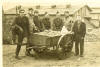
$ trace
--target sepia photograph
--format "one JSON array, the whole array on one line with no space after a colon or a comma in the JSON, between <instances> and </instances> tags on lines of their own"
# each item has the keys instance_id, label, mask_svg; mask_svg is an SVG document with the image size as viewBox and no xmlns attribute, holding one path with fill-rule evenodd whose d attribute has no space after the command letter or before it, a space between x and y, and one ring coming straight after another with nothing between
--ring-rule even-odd
<instances>
[{"instance_id":1,"label":"sepia photograph","mask_svg":"<svg viewBox=\"0 0 100 67\"><path fill-rule=\"evenodd\" d=\"M12 0L14 1L9 0L5 0L3 1L2 2L2 6L1 10L2 18L1 24L0 24L2 28L2 46L2 67L100 67L100 20L100 1L98 0Z\"/></svg>"}]
</instances>

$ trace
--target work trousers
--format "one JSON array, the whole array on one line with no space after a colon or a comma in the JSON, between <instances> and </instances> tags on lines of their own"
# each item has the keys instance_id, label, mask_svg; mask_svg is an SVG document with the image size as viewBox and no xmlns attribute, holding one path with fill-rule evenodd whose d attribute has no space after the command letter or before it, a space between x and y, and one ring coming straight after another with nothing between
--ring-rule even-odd
<instances>
[{"instance_id":1,"label":"work trousers","mask_svg":"<svg viewBox=\"0 0 100 67\"><path fill-rule=\"evenodd\" d=\"M84 39L81 39L83 38L79 35L78 34L75 38L75 51L76 55L79 55L79 48L80 48L80 55L83 55L84 49ZM80 46L80 47L79 47L79 46Z\"/></svg>"},{"instance_id":2,"label":"work trousers","mask_svg":"<svg viewBox=\"0 0 100 67\"><path fill-rule=\"evenodd\" d=\"M29 35L26 35L22 33L19 31L18 33L17 31L18 41L16 51L16 56L18 56L22 45L23 39L26 37L27 38L26 51L29 52L29 50L27 48L31 46L30 45Z\"/></svg>"}]
</instances>

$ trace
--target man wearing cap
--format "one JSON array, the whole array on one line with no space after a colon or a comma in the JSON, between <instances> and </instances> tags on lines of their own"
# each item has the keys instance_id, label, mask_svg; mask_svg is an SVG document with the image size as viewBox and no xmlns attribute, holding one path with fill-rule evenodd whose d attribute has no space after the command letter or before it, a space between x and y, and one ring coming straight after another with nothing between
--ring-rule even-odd
<instances>
[{"instance_id":1,"label":"man wearing cap","mask_svg":"<svg viewBox=\"0 0 100 67\"><path fill-rule=\"evenodd\" d=\"M43 27L42 29L42 25L40 19L38 15L39 12L36 10L34 12L34 18L33 16L35 26L37 27L38 31L42 31Z\"/></svg>"},{"instance_id":2,"label":"man wearing cap","mask_svg":"<svg viewBox=\"0 0 100 67\"><path fill-rule=\"evenodd\" d=\"M57 10L56 17L55 19L54 17L53 24L53 30L56 31L61 31L61 30L63 26L63 21L60 17L60 15L58 11Z\"/></svg>"},{"instance_id":3,"label":"man wearing cap","mask_svg":"<svg viewBox=\"0 0 100 67\"><path fill-rule=\"evenodd\" d=\"M82 23L82 19L79 14L77 17L77 19L74 24L73 27L72 31L74 32L74 36L75 40L74 38L75 42L75 54L76 56L79 55L79 44L80 46L80 57L83 57L84 47L84 39L86 32L86 25L83 21Z\"/></svg>"},{"instance_id":4,"label":"man wearing cap","mask_svg":"<svg viewBox=\"0 0 100 67\"><path fill-rule=\"evenodd\" d=\"M33 14L33 10L34 9L30 8L28 10L27 18L28 16L29 23L29 27L30 33L33 33L33 30L36 30L36 27L34 23Z\"/></svg>"},{"instance_id":5,"label":"man wearing cap","mask_svg":"<svg viewBox=\"0 0 100 67\"><path fill-rule=\"evenodd\" d=\"M51 24L49 16L47 12L45 12L45 15L43 19L42 20L44 30L48 30L51 29Z\"/></svg>"},{"instance_id":6,"label":"man wearing cap","mask_svg":"<svg viewBox=\"0 0 100 67\"><path fill-rule=\"evenodd\" d=\"M24 37L27 37L28 44L29 42L29 36L28 38L29 34L29 23L28 19L24 14L25 10L21 9L19 12L19 16L16 17L14 21L14 23L15 29L14 27L15 32L18 37L18 41L16 50L16 54L15 58L17 59L21 59L19 57L19 53L21 48L22 42Z\"/></svg>"},{"instance_id":7,"label":"man wearing cap","mask_svg":"<svg viewBox=\"0 0 100 67\"><path fill-rule=\"evenodd\" d=\"M31 45L31 38L32 32L33 34L36 29L37 31L37 28L34 23L33 14L33 9L31 8L28 9L28 14L26 15L28 19L29 23L29 43L30 44L26 45L26 55L29 55L27 56L32 55L30 53L31 49L28 48L31 47L32 43Z\"/></svg>"}]
</instances>

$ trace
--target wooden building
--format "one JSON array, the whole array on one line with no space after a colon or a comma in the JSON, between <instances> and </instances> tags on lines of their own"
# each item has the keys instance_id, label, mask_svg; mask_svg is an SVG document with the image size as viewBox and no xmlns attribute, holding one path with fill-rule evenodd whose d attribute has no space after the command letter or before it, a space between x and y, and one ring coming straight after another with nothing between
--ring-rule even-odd
<instances>
[{"instance_id":1,"label":"wooden building","mask_svg":"<svg viewBox=\"0 0 100 67\"><path fill-rule=\"evenodd\" d=\"M90 9L92 9L92 12L90 14L91 18L94 19L100 19L100 8L98 7L94 7Z\"/></svg>"}]
</instances>

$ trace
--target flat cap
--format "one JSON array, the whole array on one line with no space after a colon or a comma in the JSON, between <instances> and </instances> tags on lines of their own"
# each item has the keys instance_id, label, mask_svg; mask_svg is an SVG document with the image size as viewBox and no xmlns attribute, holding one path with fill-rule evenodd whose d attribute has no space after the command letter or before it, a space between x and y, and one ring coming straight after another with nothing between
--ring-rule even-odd
<instances>
[{"instance_id":1,"label":"flat cap","mask_svg":"<svg viewBox=\"0 0 100 67\"><path fill-rule=\"evenodd\" d=\"M32 10L33 12L33 8L28 8L28 10Z\"/></svg>"},{"instance_id":2,"label":"flat cap","mask_svg":"<svg viewBox=\"0 0 100 67\"><path fill-rule=\"evenodd\" d=\"M34 12L35 13L39 13L36 9Z\"/></svg>"},{"instance_id":3,"label":"flat cap","mask_svg":"<svg viewBox=\"0 0 100 67\"><path fill-rule=\"evenodd\" d=\"M58 11L55 13L58 14L60 12Z\"/></svg>"},{"instance_id":4,"label":"flat cap","mask_svg":"<svg viewBox=\"0 0 100 67\"><path fill-rule=\"evenodd\" d=\"M26 11L24 9L20 9L19 12L20 13L24 13Z\"/></svg>"},{"instance_id":5,"label":"flat cap","mask_svg":"<svg viewBox=\"0 0 100 67\"><path fill-rule=\"evenodd\" d=\"M69 13L69 11L64 11L64 13Z\"/></svg>"}]
</instances>

